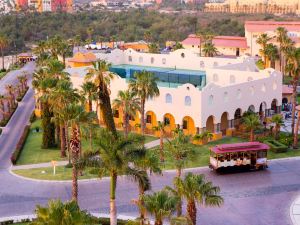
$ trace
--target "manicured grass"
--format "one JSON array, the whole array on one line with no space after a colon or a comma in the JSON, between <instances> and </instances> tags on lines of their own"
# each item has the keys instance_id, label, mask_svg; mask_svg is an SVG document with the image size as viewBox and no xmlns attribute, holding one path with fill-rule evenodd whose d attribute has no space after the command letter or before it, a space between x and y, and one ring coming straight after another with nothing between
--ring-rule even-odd
<instances>
[{"instance_id":1,"label":"manicured grass","mask_svg":"<svg viewBox=\"0 0 300 225\"><path fill-rule=\"evenodd\" d=\"M0 72L0 79L2 79L7 73L8 72Z\"/></svg>"},{"instance_id":2,"label":"manicured grass","mask_svg":"<svg viewBox=\"0 0 300 225\"><path fill-rule=\"evenodd\" d=\"M41 148L42 138L42 132L36 132L34 128L39 127L41 130L41 120L39 119L32 124L30 133L29 133L28 137L24 146L24 148L18 160L17 165L22 165L49 162L53 160L58 161L67 160L67 158L61 158L60 155L60 151L58 147L57 148L49 149L43 149ZM89 148L89 141L85 139L82 139L82 147L83 151L88 150ZM146 143L147 143L157 139L156 137L150 136L146 136L145 144Z\"/></svg>"}]
</instances>

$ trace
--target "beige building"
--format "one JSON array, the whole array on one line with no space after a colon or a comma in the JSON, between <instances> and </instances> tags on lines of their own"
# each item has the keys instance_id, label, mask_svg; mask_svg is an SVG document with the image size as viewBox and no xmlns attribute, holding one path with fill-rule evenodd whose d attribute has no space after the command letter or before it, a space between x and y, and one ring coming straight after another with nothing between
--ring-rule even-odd
<instances>
[{"instance_id":1,"label":"beige building","mask_svg":"<svg viewBox=\"0 0 300 225\"><path fill-rule=\"evenodd\" d=\"M291 13L300 14L300 0L225 0L225 2L211 2L205 4L205 12L218 12L239 13L261 13L282 14L286 14Z\"/></svg>"}]
</instances>

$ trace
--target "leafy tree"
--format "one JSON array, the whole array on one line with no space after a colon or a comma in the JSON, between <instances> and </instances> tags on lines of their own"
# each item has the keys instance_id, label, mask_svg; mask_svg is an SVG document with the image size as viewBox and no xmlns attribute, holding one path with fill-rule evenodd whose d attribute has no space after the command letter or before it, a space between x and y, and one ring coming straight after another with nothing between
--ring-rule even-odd
<instances>
[{"instance_id":1,"label":"leafy tree","mask_svg":"<svg viewBox=\"0 0 300 225\"><path fill-rule=\"evenodd\" d=\"M174 179L174 185L175 187L187 201L187 213L192 222L193 225L196 225L196 217L197 213L196 202L200 205L209 206L215 206L220 207L224 200L219 194L220 188L216 186L213 186L213 184L205 179L204 175L196 174L189 172L182 180L179 176Z\"/></svg>"},{"instance_id":2,"label":"leafy tree","mask_svg":"<svg viewBox=\"0 0 300 225\"><path fill-rule=\"evenodd\" d=\"M163 220L168 217L170 217L175 210L176 209L176 205L178 200L177 197L170 195L165 191L161 191L151 194L145 195L143 199L144 201L146 210L155 217L155 225L163 225Z\"/></svg>"},{"instance_id":3,"label":"leafy tree","mask_svg":"<svg viewBox=\"0 0 300 225\"><path fill-rule=\"evenodd\" d=\"M245 125L246 129L250 131L250 141L253 142L254 140L254 131L261 126L261 125L258 115L254 114L255 113L250 113L250 114L243 116L243 124Z\"/></svg>"},{"instance_id":4,"label":"leafy tree","mask_svg":"<svg viewBox=\"0 0 300 225\"><path fill-rule=\"evenodd\" d=\"M176 42L175 46L173 48L174 52L175 51L179 49L184 49L183 45L179 42Z\"/></svg>"},{"instance_id":5,"label":"leafy tree","mask_svg":"<svg viewBox=\"0 0 300 225\"><path fill-rule=\"evenodd\" d=\"M130 90L125 90L127 91L119 91L118 94L117 98L113 100L113 106L115 109L119 109L122 111L123 115L123 125L125 138L129 137L128 136L129 128L129 118L131 117L135 117L137 111L140 111L140 100L137 96L136 98L136 94Z\"/></svg>"},{"instance_id":6,"label":"leafy tree","mask_svg":"<svg viewBox=\"0 0 300 225\"><path fill-rule=\"evenodd\" d=\"M104 122L109 131L111 131L116 138L117 138L117 133L113 117L113 115L110 98L110 92L109 87L110 81L114 78L114 74L113 73L109 71L110 65L110 64L103 60L98 61L93 63L93 68L88 69L88 73L85 78L89 81L94 82L97 88L97 99L99 102L100 106L101 114L103 117Z\"/></svg>"},{"instance_id":7,"label":"leafy tree","mask_svg":"<svg viewBox=\"0 0 300 225\"><path fill-rule=\"evenodd\" d=\"M135 79L130 80L129 83L129 89L135 93L140 98L141 102L141 107L140 105L141 113L141 127L142 133L144 136L145 130L145 104L147 99L159 96L159 90L157 84L158 78L155 77L154 74L147 71L144 71L136 73L135 72L134 77Z\"/></svg>"}]
</instances>

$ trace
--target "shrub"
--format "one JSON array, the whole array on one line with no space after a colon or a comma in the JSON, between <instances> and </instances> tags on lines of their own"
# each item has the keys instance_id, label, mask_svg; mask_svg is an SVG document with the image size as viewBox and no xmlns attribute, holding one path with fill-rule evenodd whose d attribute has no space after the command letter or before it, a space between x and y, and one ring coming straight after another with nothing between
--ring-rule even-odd
<instances>
[{"instance_id":1,"label":"shrub","mask_svg":"<svg viewBox=\"0 0 300 225\"><path fill-rule=\"evenodd\" d=\"M286 152L288 148L289 147L285 145L279 142L280 141L273 140L269 139L271 140L267 140L263 142L267 144L270 146L270 150L276 153L279 153Z\"/></svg>"},{"instance_id":2,"label":"shrub","mask_svg":"<svg viewBox=\"0 0 300 225\"><path fill-rule=\"evenodd\" d=\"M26 125L20 138L18 143L17 144L15 151L12 153L11 160L12 164L14 165L16 164L19 157L22 151L26 140L30 130L30 125Z\"/></svg>"},{"instance_id":3,"label":"shrub","mask_svg":"<svg viewBox=\"0 0 300 225\"><path fill-rule=\"evenodd\" d=\"M18 106L18 102L12 109L12 112L9 114L8 118L3 119L0 121L0 125L1 127L5 127L16 110Z\"/></svg>"},{"instance_id":4,"label":"shrub","mask_svg":"<svg viewBox=\"0 0 300 225\"><path fill-rule=\"evenodd\" d=\"M293 136L288 134L280 133L279 138L279 140L278 141L283 144L289 147L292 145L293 141Z\"/></svg>"},{"instance_id":5,"label":"shrub","mask_svg":"<svg viewBox=\"0 0 300 225\"><path fill-rule=\"evenodd\" d=\"M14 221L12 220L8 220L6 221L0 222L0 225L5 225L14 224Z\"/></svg>"}]
</instances>

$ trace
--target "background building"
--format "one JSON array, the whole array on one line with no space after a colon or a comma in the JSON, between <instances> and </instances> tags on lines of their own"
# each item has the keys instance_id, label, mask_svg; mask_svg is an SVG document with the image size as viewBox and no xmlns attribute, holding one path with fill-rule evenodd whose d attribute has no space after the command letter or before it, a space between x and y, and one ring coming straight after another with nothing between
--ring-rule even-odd
<instances>
[{"instance_id":1,"label":"background building","mask_svg":"<svg viewBox=\"0 0 300 225\"><path fill-rule=\"evenodd\" d=\"M23 10L30 9L34 9L38 11L39 12L51 11L55 12L57 11L72 12L73 10L73 0L16 0L16 10L20 10L25 9Z\"/></svg>"}]
</instances>

